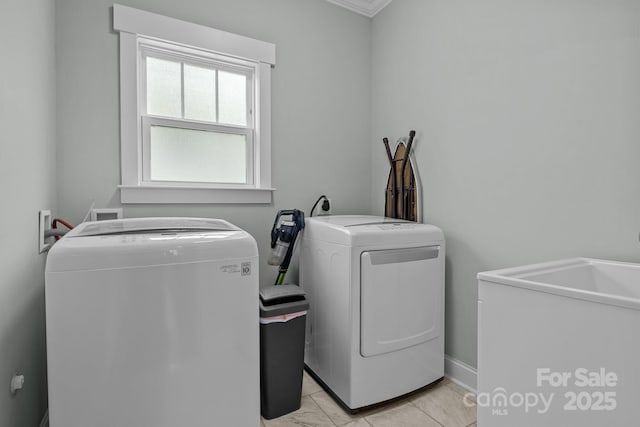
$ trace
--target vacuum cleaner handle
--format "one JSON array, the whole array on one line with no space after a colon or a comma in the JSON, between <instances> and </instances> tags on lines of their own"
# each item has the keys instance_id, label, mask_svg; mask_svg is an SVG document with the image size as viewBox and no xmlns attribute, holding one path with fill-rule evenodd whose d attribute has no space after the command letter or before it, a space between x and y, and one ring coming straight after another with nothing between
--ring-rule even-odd
<instances>
[{"instance_id":1,"label":"vacuum cleaner handle","mask_svg":"<svg viewBox=\"0 0 640 427\"><path fill-rule=\"evenodd\" d=\"M282 216L291 216L293 221L296 223L297 229L298 231L304 228L305 225L304 220L304 213L296 208L292 210L281 210L277 212L272 228L271 233L271 248L275 247L280 231L278 224Z\"/></svg>"},{"instance_id":2,"label":"vacuum cleaner handle","mask_svg":"<svg viewBox=\"0 0 640 427\"><path fill-rule=\"evenodd\" d=\"M273 264L270 258L269 264L276 265L276 261L280 263L279 272L274 285L278 285L282 284L290 263L298 233L305 227L304 214L301 210L295 209L291 210L286 210L278 211L271 232L271 245L272 249L276 247L279 238L286 243L280 247L283 249L286 247L286 252L281 259L282 253L275 252ZM291 216L292 224L278 224L282 216Z\"/></svg>"},{"instance_id":3,"label":"vacuum cleaner handle","mask_svg":"<svg viewBox=\"0 0 640 427\"><path fill-rule=\"evenodd\" d=\"M277 226L281 216L285 211L278 211L275 218L271 231L271 246L272 250L275 246L279 235L279 230Z\"/></svg>"}]
</instances>

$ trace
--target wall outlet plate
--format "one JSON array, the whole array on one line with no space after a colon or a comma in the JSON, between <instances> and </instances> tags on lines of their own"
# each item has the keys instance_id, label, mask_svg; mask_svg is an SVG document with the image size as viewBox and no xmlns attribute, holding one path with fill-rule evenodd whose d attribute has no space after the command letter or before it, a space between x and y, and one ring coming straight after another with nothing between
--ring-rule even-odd
<instances>
[{"instance_id":1,"label":"wall outlet plate","mask_svg":"<svg viewBox=\"0 0 640 427\"><path fill-rule=\"evenodd\" d=\"M320 210L318 214L319 215L321 216L326 215L331 215L332 213L332 206L333 208L332 200L328 198L326 198L326 202L328 202L329 206L328 210L324 210L323 205L324 205L324 201L320 203Z\"/></svg>"},{"instance_id":2,"label":"wall outlet plate","mask_svg":"<svg viewBox=\"0 0 640 427\"><path fill-rule=\"evenodd\" d=\"M49 210L40 210L39 213L39 226L38 230L39 246L39 253L43 253L49 250L52 244L52 239L54 238L45 239L45 231L51 228L52 224L51 211Z\"/></svg>"},{"instance_id":3,"label":"wall outlet plate","mask_svg":"<svg viewBox=\"0 0 640 427\"><path fill-rule=\"evenodd\" d=\"M24 375L23 375L19 373L15 373L10 382L10 391L11 395L14 395L20 390L24 387L25 380Z\"/></svg>"}]
</instances>

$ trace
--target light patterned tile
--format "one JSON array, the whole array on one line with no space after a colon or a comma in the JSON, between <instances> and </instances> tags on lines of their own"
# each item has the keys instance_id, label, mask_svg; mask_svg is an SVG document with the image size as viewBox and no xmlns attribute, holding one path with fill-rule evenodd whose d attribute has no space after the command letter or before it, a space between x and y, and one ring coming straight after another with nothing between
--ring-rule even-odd
<instances>
[{"instance_id":1,"label":"light patterned tile","mask_svg":"<svg viewBox=\"0 0 640 427\"><path fill-rule=\"evenodd\" d=\"M334 401L334 399L324 391L319 391L310 396L338 427L344 425L363 417L356 415L352 415L348 413Z\"/></svg>"},{"instance_id":2,"label":"light patterned tile","mask_svg":"<svg viewBox=\"0 0 640 427\"><path fill-rule=\"evenodd\" d=\"M423 412L418 409L410 403L405 404L381 411L371 415L366 416L365 419L372 427L442 427L437 422Z\"/></svg>"},{"instance_id":3,"label":"light patterned tile","mask_svg":"<svg viewBox=\"0 0 640 427\"><path fill-rule=\"evenodd\" d=\"M322 390L322 388L305 370L303 374L302 396L307 396Z\"/></svg>"},{"instance_id":4,"label":"light patterned tile","mask_svg":"<svg viewBox=\"0 0 640 427\"><path fill-rule=\"evenodd\" d=\"M470 392L468 390L452 381L450 381L445 384L446 385L451 388L458 393L463 396Z\"/></svg>"},{"instance_id":5,"label":"light patterned tile","mask_svg":"<svg viewBox=\"0 0 640 427\"><path fill-rule=\"evenodd\" d=\"M476 421L476 406L468 407L463 400L463 394L459 393L449 382L448 384L441 384L413 398L412 403L418 408L446 427L466 427Z\"/></svg>"},{"instance_id":6,"label":"light patterned tile","mask_svg":"<svg viewBox=\"0 0 640 427\"><path fill-rule=\"evenodd\" d=\"M361 418L344 425L343 427L371 427L371 425L363 418Z\"/></svg>"},{"instance_id":7,"label":"light patterned tile","mask_svg":"<svg viewBox=\"0 0 640 427\"><path fill-rule=\"evenodd\" d=\"M388 401L379 406L375 405L367 409L361 410L355 415L362 417L367 417L378 413L383 411L387 411L395 408L407 405L407 404L412 405L409 398L402 398L396 400Z\"/></svg>"},{"instance_id":8,"label":"light patterned tile","mask_svg":"<svg viewBox=\"0 0 640 427\"><path fill-rule=\"evenodd\" d=\"M301 408L296 411L278 418L270 420L262 420L266 427L335 427L334 423L329 418L314 401L310 396L303 396L301 403Z\"/></svg>"},{"instance_id":9,"label":"light patterned tile","mask_svg":"<svg viewBox=\"0 0 640 427\"><path fill-rule=\"evenodd\" d=\"M477 427L477 423L474 423L469 426L467 427Z\"/></svg>"}]
</instances>

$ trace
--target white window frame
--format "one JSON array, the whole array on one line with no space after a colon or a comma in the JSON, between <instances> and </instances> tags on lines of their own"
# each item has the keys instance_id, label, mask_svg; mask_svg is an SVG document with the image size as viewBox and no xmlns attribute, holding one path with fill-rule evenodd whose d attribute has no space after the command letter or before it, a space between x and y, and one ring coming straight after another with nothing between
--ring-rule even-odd
<instances>
[{"instance_id":1,"label":"white window frame","mask_svg":"<svg viewBox=\"0 0 640 427\"><path fill-rule=\"evenodd\" d=\"M139 67L140 71L138 75L138 110L141 116L142 134L142 186L161 186L180 187L186 184L181 182L161 181L152 181L150 177L150 158L144 153L150 153L150 126L159 126L225 133L245 136L246 142L246 160L247 174L245 183L206 183L188 182L187 185L200 188L209 188L213 186L224 189L241 187L254 188L255 162L256 162L254 146L255 124L253 108L255 96L255 64L250 62L180 47L180 53L176 52L176 46L164 42L138 37ZM213 122L171 117L159 116L149 114L147 110L147 75L146 66L148 57L162 59L181 63L181 69L184 64L192 65L222 71L226 71L244 75L247 79L246 95L246 112L247 124L243 126L222 123L218 120L219 112L219 106L216 99L216 118ZM184 93L181 93L181 116L184 116ZM220 88L216 80L216 91ZM180 69L183 76L184 70Z\"/></svg>"},{"instance_id":2,"label":"white window frame","mask_svg":"<svg viewBox=\"0 0 640 427\"><path fill-rule=\"evenodd\" d=\"M272 192L271 183L271 115L270 109L271 87L271 68L275 63L275 45L265 42L172 18L120 5L113 4L114 29L120 33L121 171L121 200L122 204L133 203L271 203ZM238 128L231 125L154 116L146 114L146 88L141 85L141 73L145 72L143 54L156 48L160 51L175 49L178 54L176 60L184 61L184 57L191 57L185 62L197 64L199 56L223 63L219 69L242 69L254 76L251 80L251 102L248 109L255 105L255 111L248 111L248 127L241 131L247 135L247 184L236 184L150 181L148 173L148 133L150 124L222 132L233 128L233 133L239 133Z\"/></svg>"}]
</instances>

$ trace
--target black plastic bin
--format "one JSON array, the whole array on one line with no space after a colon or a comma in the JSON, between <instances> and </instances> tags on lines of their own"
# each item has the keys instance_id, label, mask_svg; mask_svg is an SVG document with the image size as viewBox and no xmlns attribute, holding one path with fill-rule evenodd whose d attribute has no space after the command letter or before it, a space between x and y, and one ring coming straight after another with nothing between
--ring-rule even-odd
<instances>
[{"instance_id":1,"label":"black plastic bin","mask_svg":"<svg viewBox=\"0 0 640 427\"><path fill-rule=\"evenodd\" d=\"M303 373L306 312L309 306L304 291L297 285L281 285L268 287L260 291L260 322L261 414L266 419L276 418L299 409L301 404L302 379Z\"/></svg>"}]
</instances>

